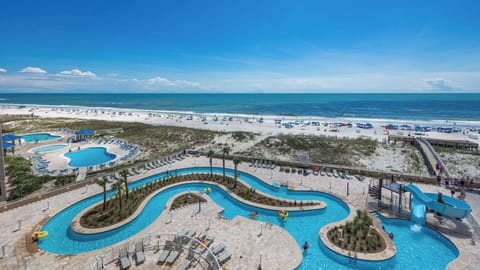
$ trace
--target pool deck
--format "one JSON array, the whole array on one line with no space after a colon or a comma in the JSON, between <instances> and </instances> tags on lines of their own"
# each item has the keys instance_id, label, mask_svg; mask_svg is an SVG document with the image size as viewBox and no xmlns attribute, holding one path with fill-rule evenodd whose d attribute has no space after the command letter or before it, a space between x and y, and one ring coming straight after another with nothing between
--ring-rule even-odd
<instances>
[{"instance_id":1,"label":"pool deck","mask_svg":"<svg viewBox=\"0 0 480 270\"><path fill-rule=\"evenodd\" d=\"M172 211L172 220L168 223L169 217L167 210L153 223L141 232L115 245L119 246L148 233L174 233L185 230L194 230L198 233L206 231L210 222L208 233L215 236L215 243L224 243L226 247L234 256L224 265L230 269L256 269L261 260L263 269L292 269L301 257L296 256L300 251L300 247L288 233L279 227L241 217L237 217L231 221L220 218L218 214L220 207L209 200L202 208L202 212L198 213L198 207L194 205ZM30 269L61 269L64 264L66 269L90 269L95 262L95 255L101 255L105 250L99 250L72 256L65 256L49 254L41 250L32 254L26 251L25 239L33 228L48 216L77 201L102 191L99 185L90 185L85 188L74 190L49 198L49 208L47 209L47 200L39 198L38 202L0 213L0 224L6 233L0 234L0 243L6 244L6 257L0 259L0 269L17 269L23 266L24 257L31 256L28 264ZM317 190L334 194L349 204L353 213L357 209L365 209L369 178L365 179L363 182L310 174L306 176L281 172L277 168L273 170L250 167L248 163L241 163L238 169L256 176L270 184L275 181L286 181L296 189ZM480 262L480 251L475 244L479 242L479 236L472 232L472 227L468 222L435 218L431 214L427 216L427 225L438 229L455 244L460 251L460 256L449 264L447 269L476 269ZM140 175L130 178L133 181L167 170L173 170L177 168L200 166L209 167L208 159L204 157L191 157L154 170L144 172ZM468 191L466 200L473 208L472 215L476 220L480 220L480 195ZM149 269L156 263L157 255L150 251L146 251L146 264L130 269ZM449 195L448 190L443 187L421 184L417 184L425 192L442 192ZM223 162L219 159L214 159L214 166L221 167ZM107 269L118 269L117 265L113 263L107 265ZM232 161L226 161L227 167L233 168ZM349 195L346 194L346 185L349 181ZM155 267L161 269L169 269L164 267Z\"/></svg>"},{"instance_id":2,"label":"pool deck","mask_svg":"<svg viewBox=\"0 0 480 270\"><path fill-rule=\"evenodd\" d=\"M71 160L63 156L70 151L76 151L79 149L83 149L91 147L102 147L106 148L107 152L111 153L116 155L116 158L106 163L115 162L115 166L121 163L125 163L120 159L127 155L129 151L121 149L119 145L115 144L97 144L96 141L90 141L87 143L67 143L65 137L61 138L47 141L42 141L37 144L33 143L23 143L16 152L16 153L25 155L27 157L35 155L39 155L46 159L50 161L48 168L48 170L55 170L58 172L62 170L67 168L70 170L77 168L68 166L69 161ZM50 145L55 145L60 144L68 145L64 148L53 151L37 153L33 153L31 150L38 147L44 147ZM54 135L60 135L63 133L48 132ZM91 165L96 169L100 164Z\"/></svg>"}]
</instances>

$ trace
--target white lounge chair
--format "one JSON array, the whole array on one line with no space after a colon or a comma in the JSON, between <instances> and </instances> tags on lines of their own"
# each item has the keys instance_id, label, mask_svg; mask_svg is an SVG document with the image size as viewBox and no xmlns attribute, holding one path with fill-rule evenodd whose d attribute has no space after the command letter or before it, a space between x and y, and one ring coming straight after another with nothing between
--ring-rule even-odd
<instances>
[{"instance_id":1,"label":"white lounge chair","mask_svg":"<svg viewBox=\"0 0 480 270\"><path fill-rule=\"evenodd\" d=\"M226 251L222 253L218 256L217 257L218 262L222 265L223 264L229 259L231 258L231 253L227 251Z\"/></svg>"},{"instance_id":2,"label":"white lounge chair","mask_svg":"<svg viewBox=\"0 0 480 270\"><path fill-rule=\"evenodd\" d=\"M137 242L135 245L135 257L136 265L138 265L144 263L145 261L144 247L142 242Z\"/></svg>"},{"instance_id":3,"label":"white lounge chair","mask_svg":"<svg viewBox=\"0 0 480 270\"><path fill-rule=\"evenodd\" d=\"M128 254L127 248L125 246L124 248L120 248L119 253L119 261L120 269L128 269L131 265L130 260Z\"/></svg>"},{"instance_id":4,"label":"white lounge chair","mask_svg":"<svg viewBox=\"0 0 480 270\"><path fill-rule=\"evenodd\" d=\"M219 243L221 244L217 245L211 249L211 252L216 255L223 251L225 249L225 245L223 243Z\"/></svg>"},{"instance_id":5,"label":"white lounge chair","mask_svg":"<svg viewBox=\"0 0 480 270\"><path fill-rule=\"evenodd\" d=\"M157 261L158 264L160 264L164 263L167 259L170 253L173 249L173 241L167 240L165 243L163 250L160 255Z\"/></svg>"},{"instance_id":6,"label":"white lounge chair","mask_svg":"<svg viewBox=\"0 0 480 270\"><path fill-rule=\"evenodd\" d=\"M189 268L191 266L195 259L195 255L194 251L190 249L186 258L176 269L179 270L185 270Z\"/></svg>"}]
</instances>

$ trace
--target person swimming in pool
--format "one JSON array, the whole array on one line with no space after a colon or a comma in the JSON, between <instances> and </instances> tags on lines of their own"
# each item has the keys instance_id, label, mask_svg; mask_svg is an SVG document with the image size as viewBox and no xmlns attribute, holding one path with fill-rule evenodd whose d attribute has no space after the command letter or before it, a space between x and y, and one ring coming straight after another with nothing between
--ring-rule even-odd
<instances>
[{"instance_id":1,"label":"person swimming in pool","mask_svg":"<svg viewBox=\"0 0 480 270\"><path fill-rule=\"evenodd\" d=\"M307 251L309 247L309 245L307 241L306 240L303 246L304 251Z\"/></svg>"}]
</instances>

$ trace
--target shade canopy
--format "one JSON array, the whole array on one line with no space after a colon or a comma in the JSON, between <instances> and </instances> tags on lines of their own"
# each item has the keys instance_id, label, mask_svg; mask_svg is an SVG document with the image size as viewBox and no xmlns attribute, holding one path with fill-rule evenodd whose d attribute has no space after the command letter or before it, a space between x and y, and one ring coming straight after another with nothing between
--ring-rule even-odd
<instances>
[{"instance_id":1,"label":"shade canopy","mask_svg":"<svg viewBox=\"0 0 480 270\"><path fill-rule=\"evenodd\" d=\"M12 134L6 134L2 136L2 140L5 141L10 141L17 140L22 138L23 137Z\"/></svg>"},{"instance_id":2,"label":"shade canopy","mask_svg":"<svg viewBox=\"0 0 480 270\"><path fill-rule=\"evenodd\" d=\"M77 131L76 130L75 135L94 135L95 131L94 130L86 129L82 129L82 130Z\"/></svg>"},{"instance_id":3,"label":"shade canopy","mask_svg":"<svg viewBox=\"0 0 480 270\"><path fill-rule=\"evenodd\" d=\"M6 149L14 147L15 145L11 143L5 141L1 142L3 143L2 147L4 148L2 149Z\"/></svg>"}]
</instances>

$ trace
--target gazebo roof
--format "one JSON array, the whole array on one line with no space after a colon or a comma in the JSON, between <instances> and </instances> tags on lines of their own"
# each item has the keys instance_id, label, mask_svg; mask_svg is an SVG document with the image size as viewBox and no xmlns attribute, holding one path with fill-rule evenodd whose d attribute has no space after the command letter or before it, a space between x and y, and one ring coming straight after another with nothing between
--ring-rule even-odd
<instances>
[{"instance_id":1,"label":"gazebo roof","mask_svg":"<svg viewBox=\"0 0 480 270\"><path fill-rule=\"evenodd\" d=\"M78 135L94 135L95 131L94 130L86 129L81 129L83 130L76 131L75 134Z\"/></svg>"},{"instance_id":2,"label":"gazebo roof","mask_svg":"<svg viewBox=\"0 0 480 270\"><path fill-rule=\"evenodd\" d=\"M6 134L2 136L2 140L5 141L11 141L23 138L20 136L18 136L14 134Z\"/></svg>"},{"instance_id":3,"label":"gazebo roof","mask_svg":"<svg viewBox=\"0 0 480 270\"><path fill-rule=\"evenodd\" d=\"M4 141L1 143L3 143L2 148L3 146L3 149L11 148L15 146L14 144Z\"/></svg>"}]
</instances>

